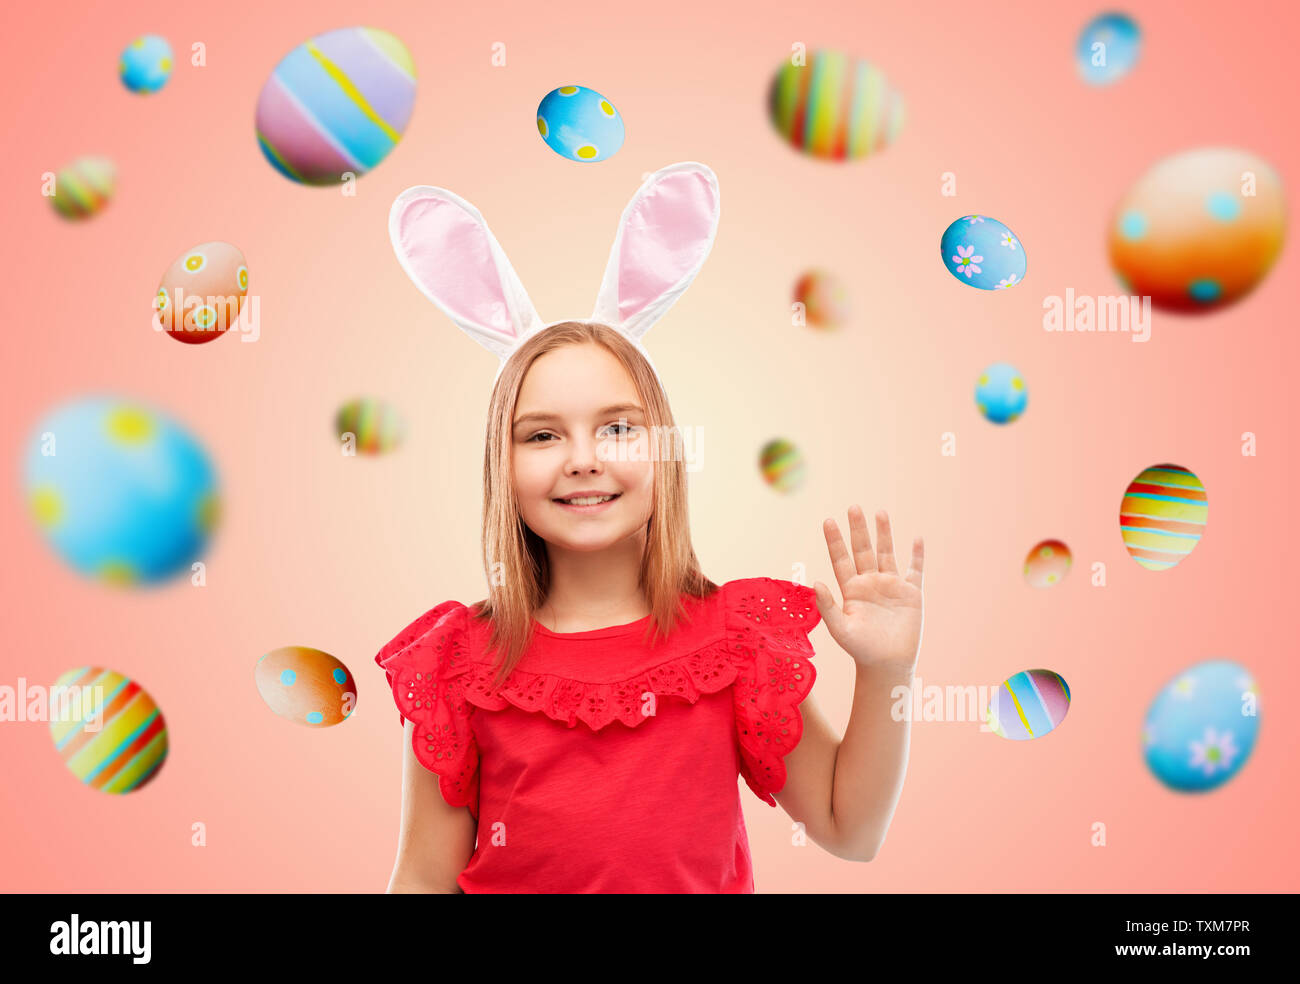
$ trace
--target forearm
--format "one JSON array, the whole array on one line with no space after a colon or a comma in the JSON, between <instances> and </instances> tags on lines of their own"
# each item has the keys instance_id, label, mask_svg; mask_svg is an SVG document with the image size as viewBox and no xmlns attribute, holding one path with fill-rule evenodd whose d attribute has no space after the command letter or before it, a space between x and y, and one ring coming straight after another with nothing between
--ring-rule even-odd
<instances>
[{"instance_id":1,"label":"forearm","mask_svg":"<svg viewBox=\"0 0 1300 984\"><path fill-rule=\"evenodd\" d=\"M910 737L910 720L895 721L890 711L897 701L892 695L895 687L902 685L912 688L914 671L887 667L865 667L857 666L851 715L837 752L833 774L831 812L836 838L844 856L862 860L872 860L883 841L900 797L907 765Z\"/></svg>"}]
</instances>

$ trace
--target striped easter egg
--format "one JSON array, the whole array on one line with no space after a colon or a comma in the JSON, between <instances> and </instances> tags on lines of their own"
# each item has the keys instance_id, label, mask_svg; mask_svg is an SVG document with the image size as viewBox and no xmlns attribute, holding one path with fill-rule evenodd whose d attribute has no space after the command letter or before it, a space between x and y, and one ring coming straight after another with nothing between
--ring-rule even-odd
<instances>
[{"instance_id":1,"label":"striped easter egg","mask_svg":"<svg viewBox=\"0 0 1300 984\"><path fill-rule=\"evenodd\" d=\"M401 443L405 430L405 423L393 408L379 400L360 398L346 403L337 410L335 418L335 430L345 448L362 454L375 455L392 451Z\"/></svg>"},{"instance_id":2,"label":"striped easter egg","mask_svg":"<svg viewBox=\"0 0 1300 984\"><path fill-rule=\"evenodd\" d=\"M1208 514L1207 494L1199 478L1186 468L1171 464L1160 464L1147 469L1131 482L1125 492L1120 506L1120 529L1126 549L1137 563L1148 569L1161 570L1172 568L1192 552L1205 530Z\"/></svg>"},{"instance_id":3,"label":"striped easter egg","mask_svg":"<svg viewBox=\"0 0 1300 984\"><path fill-rule=\"evenodd\" d=\"M991 730L1001 737L1013 740L1026 740L1041 737L1055 729L1064 719L1069 709L1071 697L1068 685L1062 677L1053 671L1044 669L1033 669L1018 673L1003 682L991 699L984 718Z\"/></svg>"},{"instance_id":4,"label":"striped easter egg","mask_svg":"<svg viewBox=\"0 0 1300 984\"><path fill-rule=\"evenodd\" d=\"M759 464L761 473L770 486L781 492L792 492L801 486L805 476L805 462L801 451L792 442L782 439L776 439L766 444L761 450Z\"/></svg>"},{"instance_id":5,"label":"striped easter egg","mask_svg":"<svg viewBox=\"0 0 1300 984\"><path fill-rule=\"evenodd\" d=\"M412 113L417 78L410 53L398 38L380 29L352 27L331 31L307 41L290 51L278 64L262 88L256 109L255 128L261 150L275 169L295 182L311 185L328 185L342 182L347 171L359 178L381 162L400 140Z\"/></svg>"},{"instance_id":6,"label":"striped easter egg","mask_svg":"<svg viewBox=\"0 0 1300 984\"><path fill-rule=\"evenodd\" d=\"M838 51L812 51L801 66L788 59L775 74L768 95L768 114L778 133L795 148L817 159L838 160L864 158L887 147L897 137L904 120L904 100L873 64Z\"/></svg>"},{"instance_id":7,"label":"striped easter egg","mask_svg":"<svg viewBox=\"0 0 1300 984\"><path fill-rule=\"evenodd\" d=\"M96 667L84 667L64 672L50 689L50 730L54 746L66 766L81 783L106 793L125 793L140 789L157 775L168 753L168 736L164 719L153 699L139 684L114 671Z\"/></svg>"},{"instance_id":8,"label":"striped easter egg","mask_svg":"<svg viewBox=\"0 0 1300 984\"><path fill-rule=\"evenodd\" d=\"M99 213L111 200L115 192L116 166L107 158L96 156L83 156L57 172L50 201L56 212L66 219L86 219Z\"/></svg>"},{"instance_id":9,"label":"striped easter egg","mask_svg":"<svg viewBox=\"0 0 1300 984\"><path fill-rule=\"evenodd\" d=\"M259 694L272 711L282 717L308 727L326 727L338 724L347 718L355 707L357 692L356 684L347 666L330 654L310 647L289 646L276 649L261 656L255 666L255 681Z\"/></svg>"}]
</instances>

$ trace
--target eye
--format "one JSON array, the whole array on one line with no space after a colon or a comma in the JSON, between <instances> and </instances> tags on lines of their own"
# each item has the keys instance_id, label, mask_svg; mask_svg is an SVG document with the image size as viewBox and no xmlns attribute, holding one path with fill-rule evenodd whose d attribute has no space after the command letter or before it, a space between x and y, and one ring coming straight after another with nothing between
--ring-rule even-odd
<instances>
[{"instance_id":1,"label":"eye","mask_svg":"<svg viewBox=\"0 0 1300 984\"><path fill-rule=\"evenodd\" d=\"M549 442L543 442L537 441L537 438L543 435L555 436L550 434L550 432L542 431L528 438L524 443L551 443Z\"/></svg>"}]
</instances>

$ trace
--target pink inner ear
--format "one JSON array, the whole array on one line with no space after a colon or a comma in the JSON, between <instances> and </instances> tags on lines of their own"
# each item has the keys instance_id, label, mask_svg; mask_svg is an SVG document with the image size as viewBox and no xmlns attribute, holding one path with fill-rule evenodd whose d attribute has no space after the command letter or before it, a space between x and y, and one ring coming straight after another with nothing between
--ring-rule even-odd
<instances>
[{"instance_id":1,"label":"pink inner ear","mask_svg":"<svg viewBox=\"0 0 1300 984\"><path fill-rule=\"evenodd\" d=\"M703 174L687 172L668 176L657 182L652 191L640 198L626 221L619 261L619 318L624 320L643 310L695 268L708 244L716 201L712 186Z\"/></svg>"},{"instance_id":2,"label":"pink inner ear","mask_svg":"<svg viewBox=\"0 0 1300 984\"><path fill-rule=\"evenodd\" d=\"M484 228L455 203L433 196L413 199L404 206L399 219L400 244L413 277L424 292L442 304L455 320L475 324L513 340L515 333L492 248Z\"/></svg>"}]
</instances>

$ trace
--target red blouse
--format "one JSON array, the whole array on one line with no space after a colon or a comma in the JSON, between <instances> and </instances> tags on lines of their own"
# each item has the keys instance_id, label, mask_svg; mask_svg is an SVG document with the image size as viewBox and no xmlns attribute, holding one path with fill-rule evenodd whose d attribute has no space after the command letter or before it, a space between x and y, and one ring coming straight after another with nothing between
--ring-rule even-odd
<instances>
[{"instance_id":1,"label":"red blouse","mask_svg":"<svg viewBox=\"0 0 1300 984\"><path fill-rule=\"evenodd\" d=\"M438 776L442 796L452 806L467 806L478 823L478 846L456 883L466 893L752 893L755 888L736 775L771 807L787 776L783 759L799 742L803 726L798 706L816 680L808 634L821 620L812 588L777 579L751 578L728 582L706 600L684 596L685 617L671 635L652 645L642 639L651 619L584 632L554 633L535 622L533 640L500 691L492 691L493 657L485 653L491 627L458 601L446 601L421 616L380 650L375 660L385 671L402 719L414 720L413 749L419 761Z\"/></svg>"}]
</instances>

